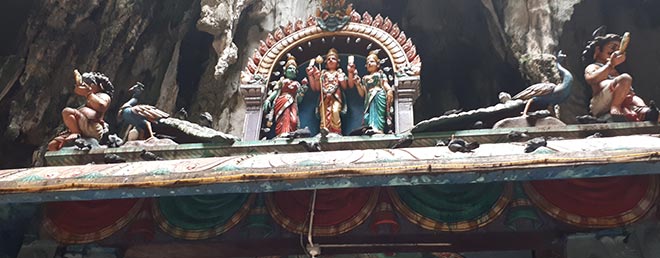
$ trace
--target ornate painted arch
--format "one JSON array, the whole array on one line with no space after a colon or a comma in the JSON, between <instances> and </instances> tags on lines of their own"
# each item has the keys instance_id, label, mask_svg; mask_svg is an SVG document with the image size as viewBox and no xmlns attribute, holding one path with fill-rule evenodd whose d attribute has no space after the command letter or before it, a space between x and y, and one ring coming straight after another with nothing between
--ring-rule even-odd
<instances>
[{"instance_id":1,"label":"ornate painted arch","mask_svg":"<svg viewBox=\"0 0 660 258\"><path fill-rule=\"evenodd\" d=\"M379 13L374 19L367 11L361 16L354 10L351 14L351 21L340 30L330 32L322 30L318 25L315 17L309 16L305 22L299 19L294 23L289 22L286 26L278 28L274 33L269 33L265 41L261 40L259 48L255 49L244 71L244 79L269 78L277 64L277 61L283 59L285 55L297 47L312 40L325 37L340 36L363 38L375 43L384 50L392 62L395 73L400 74L407 71L409 75L418 75L421 68L421 60L411 39L406 36L404 32L400 30L397 24L393 24L389 18L383 19Z\"/></svg>"},{"instance_id":2,"label":"ornate painted arch","mask_svg":"<svg viewBox=\"0 0 660 258\"><path fill-rule=\"evenodd\" d=\"M412 128L413 123L412 112L412 104L419 94L419 75L421 68L421 60L413 43L399 27L388 18L384 18L379 14L373 17L366 11L361 15L352 9L351 5L345 6L344 1L324 1L324 10L318 10L316 16L309 15L305 20L299 19L277 29L266 37L254 51L241 75L241 89L247 105L248 112L244 126L244 139L251 140L259 140L259 132L261 125L262 113L261 106L268 90L268 83L277 79L277 70L289 54L295 55L298 60L306 60L315 57L318 53L305 56L304 49L310 48L313 42L321 41L325 42L339 38L348 42L352 40L356 43L363 41L362 45L368 45L356 54L366 56L369 49L381 49L387 56L387 63L392 69L391 73L395 91L395 130L399 132ZM339 24L328 22L328 15L336 20Z\"/></svg>"}]
</instances>

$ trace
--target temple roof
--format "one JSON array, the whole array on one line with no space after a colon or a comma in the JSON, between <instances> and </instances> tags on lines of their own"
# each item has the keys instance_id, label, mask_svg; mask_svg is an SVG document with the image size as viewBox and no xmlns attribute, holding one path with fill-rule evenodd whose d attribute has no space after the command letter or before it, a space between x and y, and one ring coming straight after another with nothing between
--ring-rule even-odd
<instances>
[{"instance_id":1,"label":"temple roof","mask_svg":"<svg viewBox=\"0 0 660 258\"><path fill-rule=\"evenodd\" d=\"M525 142L506 142L506 133L513 129L459 131L455 132L414 135L415 141L411 147L398 149L384 148L402 136L391 135L368 137L347 137L331 138L321 144L324 152L301 152L300 140L277 140L262 142L238 142L230 147L195 145L182 145L152 150L165 158L180 158L176 160L148 161L108 164L71 165L4 170L0 171L0 202L36 202L58 200L84 200L229 193L252 193L294 190L446 184L603 177L612 176L650 174L657 170L660 151L660 140L655 133L660 127L649 123L620 123L622 124L573 125L562 128L524 128L533 138L540 135L575 139L548 140L548 146L525 154ZM49 162L65 156L75 163L75 153L94 156L110 153L131 157L140 151L132 148L117 148L86 151L67 150L49 154ZM436 140L448 138L450 134L472 141L479 140L483 145L470 153L455 153L443 146L434 146ZM610 137L582 139L587 134L596 131Z\"/></svg>"}]
</instances>

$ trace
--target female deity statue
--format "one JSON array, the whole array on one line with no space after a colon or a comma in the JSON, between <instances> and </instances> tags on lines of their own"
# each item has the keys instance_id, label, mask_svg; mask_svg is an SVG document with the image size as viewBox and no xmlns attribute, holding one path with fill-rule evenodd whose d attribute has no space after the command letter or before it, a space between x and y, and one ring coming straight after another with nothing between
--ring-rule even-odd
<instances>
[{"instance_id":1,"label":"female deity statue","mask_svg":"<svg viewBox=\"0 0 660 258\"><path fill-rule=\"evenodd\" d=\"M380 69L380 60L378 56L378 51L371 51L366 59L366 68L369 74L360 78L353 63L349 61L348 69L349 79L348 83L350 87L357 84L357 89L360 96L365 98L364 105L364 118L363 125L371 127L372 133L387 133L388 121L391 121L390 110L393 100L393 91L388 82L387 77L384 72Z\"/></svg>"},{"instance_id":2,"label":"female deity statue","mask_svg":"<svg viewBox=\"0 0 660 258\"><path fill-rule=\"evenodd\" d=\"M301 101L305 91L307 90L307 80L303 79L302 85L295 80L297 76L297 64L294 57L290 56L285 65L284 76L278 81L264 104L264 111L267 115L267 122L266 126L270 128L274 120L275 124L275 133L277 136L297 130L299 125L298 111L298 107L297 103Z\"/></svg>"},{"instance_id":3,"label":"female deity statue","mask_svg":"<svg viewBox=\"0 0 660 258\"><path fill-rule=\"evenodd\" d=\"M321 131L326 131L331 133L342 134L340 114L345 112L345 107L342 95L342 90L346 90L347 86L346 75L339 67L340 58L335 48L331 48L326 56L326 68L320 71L318 67L313 66L312 61L306 70L309 80L310 86L313 90L321 92L318 110L320 118L320 127ZM317 63L322 63L322 58L317 58L319 62Z\"/></svg>"}]
</instances>

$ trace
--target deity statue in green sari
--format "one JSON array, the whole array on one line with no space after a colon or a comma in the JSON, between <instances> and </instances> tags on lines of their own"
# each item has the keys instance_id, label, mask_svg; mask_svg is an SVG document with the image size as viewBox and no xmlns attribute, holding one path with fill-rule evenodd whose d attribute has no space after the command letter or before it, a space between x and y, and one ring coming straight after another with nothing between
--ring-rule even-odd
<instances>
[{"instance_id":1,"label":"deity statue in green sari","mask_svg":"<svg viewBox=\"0 0 660 258\"><path fill-rule=\"evenodd\" d=\"M366 68L369 74L360 78L354 64L349 61L348 69L349 85L351 86L356 85L360 96L364 98L364 116L363 125L371 127L372 133L388 133L388 122L391 122L391 114L390 110L393 102L393 91L388 82L387 76L380 68L380 59L378 56L378 51L371 51L366 59Z\"/></svg>"}]
</instances>

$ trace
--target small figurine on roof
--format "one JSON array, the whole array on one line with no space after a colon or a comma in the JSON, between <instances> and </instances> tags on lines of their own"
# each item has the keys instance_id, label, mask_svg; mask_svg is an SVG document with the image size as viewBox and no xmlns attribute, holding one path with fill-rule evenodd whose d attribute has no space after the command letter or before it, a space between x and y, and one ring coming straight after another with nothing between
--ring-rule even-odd
<instances>
[{"instance_id":1,"label":"small figurine on roof","mask_svg":"<svg viewBox=\"0 0 660 258\"><path fill-rule=\"evenodd\" d=\"M86 98L85 105L77 109L68 107L62 111L62 117L67 130L53 139L48 145L48 151L54 151L59 150L66 144L71 143L78 138L83 138L92 139L99 141L104 134L108 132L108 127L104 120L105 113L110 105L114 88L108 77L100 73L85 73L81 74L76 70L74 70L75 85L74 92L75 94Z\"/></svg>"},{"instance_id":2,"label":"small figurine on roof","mask_svg":"<svg viewBox=\"0 0 660 258\"><path fill-rule=\"evenodd\" d=\"M154 134L151 123L156 123L161 119L169 117L169 114L151 105L138 105L138 98L144 90L144 85L138 81L134 86L129 89L129 92L133 94L131 99L122 105L118 113L118 121L124 121L131 125L135 126L135 127L139 133L138 139L143 140L153 138Z\"/></svg>"},{"instance_id":3,"label":"small figurine on roof","mask_svg":"<svg viewBox=\"0 0 660 258\"><path fill-rule=\"evenodd\" d=\"M587 45L582 55L582 61L585 66L584 77L587 83L591 88L592 92L592 96L589 107L591 114L597 117L603 117L609 114L615 121L617 117L622 117L629 121L658 121L658 111L654 105L648 105L638 96L635 93L632 86L633 79L628 73L620 73L617 69L618 66L626 61L626 52L630 39L630 33L626 33L622 36L615 34L606 34L606 26L602 26L592 33L593 38Z\"/></svg>"},{"instance_id":4,"label":"small figurine on roof","mask_svg":"<svg viewBox=\"0 0 660 258\"><path fill-rule=\"evenodd\" d=\"M552 108L552 110L558 110L557 106L567 100L570 95L573 83L573 77L572 73L561 65L561 63L566 57L560 49L555 58L555 65L562 79L561 83L557 84L548 82L541 82L530 86L513 96L513 99L518 99L525 100L526 104L522 115L527 116L532 103L536 103L548 107ZM546 55L541 55L541 59L544 59Z\"/></svg>"},{"instance_id":5,"label":"small figurine on roof","mask_svg":"<svg viewBox=\"0 0 660 258\"><path fill-rule=\"evenodd\" d=\"M140 147L161 146L174 145L182 143L212 143L230 145L239 140L237 137L219 132L209 127L205 127L185 120L171 117L168 113L150 105L138 104L138 99L144 90L144 85L138 82L128 90L133 94L130 100L122 105L118 113L118 121L127 123L135 127L134 129L129 132L125 146ZM206 125L211 125L212 119L209 113L204 119L208 120ZM155 137L154 131L158 132L159 138ZM180 118L185 118L183 114ZM179 113L188 113L184 111Z\"/></svg>"}]
</instances>

